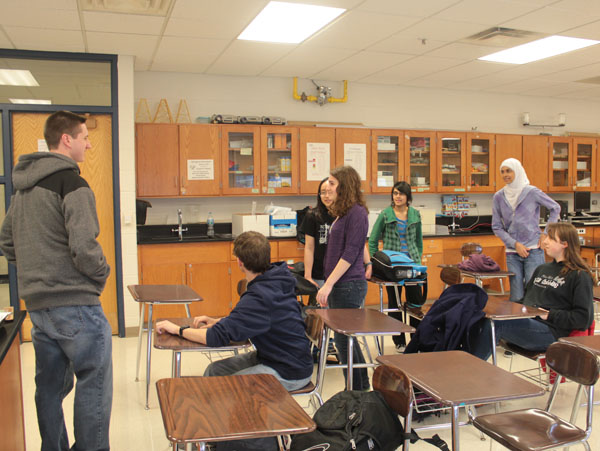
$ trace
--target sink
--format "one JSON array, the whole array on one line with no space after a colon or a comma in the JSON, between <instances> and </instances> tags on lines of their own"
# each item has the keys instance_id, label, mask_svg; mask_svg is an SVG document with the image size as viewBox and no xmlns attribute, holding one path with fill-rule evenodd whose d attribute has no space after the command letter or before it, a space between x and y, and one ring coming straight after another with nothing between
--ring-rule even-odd
<instances>
[{"instance_id":1,"label":"sink","mask_svg":"<svg viewBox=\"0 0 600 451\"><path fill-rule=\"evenodd\" d=\"M160 242L167 243L171 242L175 243L177 242L202 241L206 240L207 241L216 239L223 240L227 240L232 239L232 234L216 234L212 238L205 234L184 234L181 241L177 235L165 235L149 237L148 240L154 242Z\"/></svg>"}]
</instances>

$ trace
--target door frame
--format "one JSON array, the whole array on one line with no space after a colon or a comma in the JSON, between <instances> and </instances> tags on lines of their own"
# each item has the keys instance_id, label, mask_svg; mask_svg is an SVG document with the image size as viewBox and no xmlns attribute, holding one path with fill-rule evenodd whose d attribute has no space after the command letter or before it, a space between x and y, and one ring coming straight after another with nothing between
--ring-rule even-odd
<instances>
[{"instance_id":1,"label":"door frame","mask_svg":"<svg viewBox=\"0 0 600 451\"><path fill-rule=\"evenodd\" d=\"M111 116L112 128L111 132L113 165L112 165L114 233L115 241L115 268L117 299L118 337L125 337L122 253L121 239L120 174L119 164L118 89L118 55L58 52L50 52L0 49L0 58L10 58L72 61L102 61L110 63L111 95L111 106L64 105L66 104L40 105L8 104L0 103L0 111L2 123L2 141L0 149L3 153L4 161L4 175L0 175L0 183L5 185L5 205L8 210L12 193L12 170L13 164L12 151L13 143L12 128L13 124L12 117L13 113L50 113L60 110L67 110L76 113L104 114ZM12 265L8 265L10 290L10 301L16 312L20 310L17 282L16 268Z\"/></svg>"}]
</instances>

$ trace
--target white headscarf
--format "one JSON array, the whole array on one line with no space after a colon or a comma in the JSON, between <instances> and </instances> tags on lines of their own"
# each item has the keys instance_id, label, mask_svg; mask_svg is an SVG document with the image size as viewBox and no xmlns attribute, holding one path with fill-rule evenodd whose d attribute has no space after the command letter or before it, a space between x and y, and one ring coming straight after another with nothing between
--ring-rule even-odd
<instances>
[{"instance_id":1,"label":"white headscarf","mask_svg":"<svg viewBox=\"0 0 600 451\"><path fill-rule=\"evenodd\" d=\"M525 171L520 161L513 158L508 158L501 163L500 168L505 167L509 168L514 172L515 176L514 180L503 188L506 199L514 210L516 207L518 199L524 187L530 183Z\"/></svg>"}]
</instances>

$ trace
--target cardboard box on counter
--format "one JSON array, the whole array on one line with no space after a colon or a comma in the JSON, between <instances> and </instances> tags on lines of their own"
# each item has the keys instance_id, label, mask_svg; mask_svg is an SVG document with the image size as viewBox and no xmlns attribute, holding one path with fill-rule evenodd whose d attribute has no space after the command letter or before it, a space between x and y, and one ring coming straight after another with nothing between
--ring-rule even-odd
<instances>
[{"instance_id":1,"label":"cardboard box on counter","mask_svg":"<svg viewBox=\"0 0 600 451\"><path fill-rule=\"evenodd\" d=\"M269 220L270 216L266 214L259 214L253 215L250 213L234 213L232 216L232 232L233 236L237 236L246 231L256 231L268 237L269 235Z\"/></svg>"},{"instance_id":2,"label":"cardboard box on counter","mask_svg":"<svg viewBox=\"0 0 600 451\"><path fill-rule=\"evenodd\" d=\"M294 212L284 213L280 213L271 215L269 220L270 224L270 236L275 237L293 237L297 235L297 215L295 211Z\"/></svg>"}]
</instances>

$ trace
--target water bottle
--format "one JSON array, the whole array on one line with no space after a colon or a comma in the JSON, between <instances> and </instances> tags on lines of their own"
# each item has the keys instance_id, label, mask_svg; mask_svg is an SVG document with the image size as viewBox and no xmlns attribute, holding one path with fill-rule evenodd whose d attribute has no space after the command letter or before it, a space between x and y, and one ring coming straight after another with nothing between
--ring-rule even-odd
<instances>
[{"instance_id":1,"label":"water bottle","mask_svg":"<svg viewBox=\"0 0 600 451\"><path fill-rule=\"evenodd\" d=\"M214 218L211 211L208 213L207 222L207 236L210 237L214 237L215 234L214 229Z\"/></svg>"}]
</instances>

